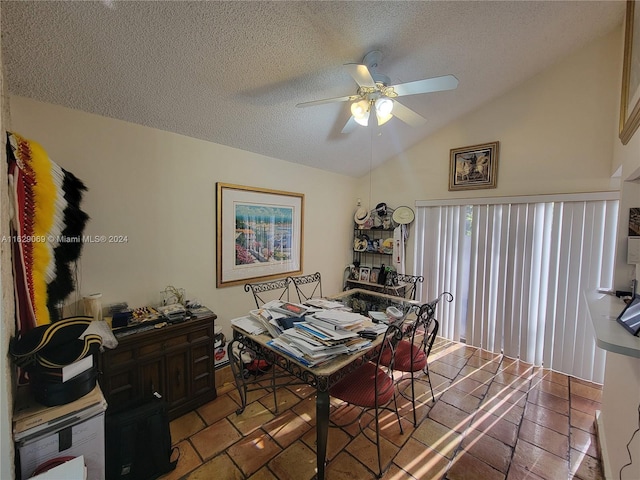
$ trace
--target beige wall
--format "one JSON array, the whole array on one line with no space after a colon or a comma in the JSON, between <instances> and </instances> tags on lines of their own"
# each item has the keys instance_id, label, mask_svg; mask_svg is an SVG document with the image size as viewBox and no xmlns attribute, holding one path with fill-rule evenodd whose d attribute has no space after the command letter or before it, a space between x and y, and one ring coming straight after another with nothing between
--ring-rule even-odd
<instances>
[{"instance_id":1,"label":"beige wall","mask_svg":"<svg viewBox=\"0 0 640 480\"><path fill-rule=\"evenodd\" d=\"M89 187L82 205L91 218L86 230L87 235L126 235L128 242L119 244L85 244L79 266L79 290L82 295L98 292L103 293L103 304L126 300L132 307L158 304L161 298L160 292L168 285L185 288L189 299L197 299L217 313L226 334L230 335L229 319L246 314L254 299L240 286L216 289L216 240L215 183L222 182L305 193L304 250L304 273L322 272L325 294L333 294L341 291L343 270L350 259L348 238L351 234L350 205L354 204L353 195L355 181L350 178L187 137L18 97L11 97L12 124L14 131L41 144L53 160L80 178Z\"/></svg>"}]
</instances>

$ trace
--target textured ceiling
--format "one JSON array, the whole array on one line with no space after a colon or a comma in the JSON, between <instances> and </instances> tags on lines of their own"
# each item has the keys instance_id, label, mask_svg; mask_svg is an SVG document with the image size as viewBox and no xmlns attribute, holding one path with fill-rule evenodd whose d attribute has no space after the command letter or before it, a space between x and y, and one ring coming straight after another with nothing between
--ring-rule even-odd
<instances>
[{"instance_id":1,"label":"textured ceiling","mask_svg":"<svg viewBox=\"0 0 640 480\"><path fill-rule=\"evenodd\" d=\"M613 30L623 22L624 1L499 1L387 2L277 1L210 2L112 1L94 2L1 1L2 52L9 93L148 126L342 174L357 176L404 150L450 122L526 80L592 40ZM300 109L296 103L354 94L358 86L342 65L361 62L364 55L373 49L383 52L378 71L389 76L394 84L453 73L460 80L457 90L404 97L401 102L428 119L425 125L414 129L394 118L383 127L359 127L349 135L339 133L349 116L347 103L335 103ZM381 133L384 139L373 153L370 147L372 133Z\"/></svg>"}]
</instances>

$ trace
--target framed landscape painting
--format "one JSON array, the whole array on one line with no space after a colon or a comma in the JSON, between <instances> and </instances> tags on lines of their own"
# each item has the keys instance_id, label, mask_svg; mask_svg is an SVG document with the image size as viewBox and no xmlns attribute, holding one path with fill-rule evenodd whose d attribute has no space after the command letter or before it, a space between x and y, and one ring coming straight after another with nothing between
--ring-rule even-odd
<instances>
[{"instance_id":1,"label":"framed landscape painting","mask_svg":"<svg viewBox=\"0 0 640 480\"><path fill-rule=\"evenodd\" d=\"M498 164L499 142L495 142L452 149L450 150L450 170L449 191L491 188L496 188L497 184L497 172Z\"/></svg>"},{"instance_id":2,"label":"framed landscape painting","mask_svg":"<svg viewBox=\"0 0 640 480\"><path fill-rule=\"evenodd\" d=\"M216 183L217 249L217 277L216 284L218 288L235 285L269 280L302 273L303 225L304 194L222 183Z\"/></svg>"}]
</instances>

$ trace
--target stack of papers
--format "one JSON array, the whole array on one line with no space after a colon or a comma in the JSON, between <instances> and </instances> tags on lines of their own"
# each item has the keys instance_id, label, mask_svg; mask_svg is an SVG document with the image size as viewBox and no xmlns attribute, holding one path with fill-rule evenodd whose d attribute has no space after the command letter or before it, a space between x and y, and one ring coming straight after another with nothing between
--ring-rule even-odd
<instances>
[{"instance_id":1,"label":"stack of papers","mask_svg":"<svg viewBox=\"0 0 640 480\"><path fill-rule=\"evenodd\" d=\"M276 312L282 314L286 316L295 317L301 317L305 315L308 311L308 307L297 303L285 302L275 300L270 302L265 303L262 308L270 311L271 312Z\"/></svg>"},{"instance_id":2,"label":"stack of papers","mask_svg":"<svg viewBox=\"0 0 640 480\"><path fill-rule=\"evenodd\" d=\"M310 317L342 329L358 331L358 330L362 329L364 322L368 320L368 318L356 313L337 310L322 310L315 312Z\"/></svg>"},{"instance_id":3,"label":"stack of papers","mask_svg":"<svg viewBox=\"0 0 640 480\"><path fill-rule=\"evenodd\" d=\"M333 309L344 309L346 308L344 304L340 302L334 301L329 300L321 298L317 298L313 299L308 299L304 304L320 309L324 309L328 310Z\"/></svg>"},{"instance_id":4,"label":"stack of papers","mask_svg":"<svg viewBox=\"0 0 640 480\"><path fill-rule=\"evenodd\" d=\"M336 309L320 309L287 302L273 301L265 304L262 308L250 311L250 315L230 320L234 326L250 334L262 334L267 333L274 338L267 343L273 348L297 360L304 365L313 367L324 363L342 354L353 354L371 346L371 340L359 336L358 332L371 325L370 319L359 314ZM380 331L376 328L376 333L383 333L387 326L382 323Z\"/></svg>"},{"instance_id":5,"label":"stack of papers","mask_svg":"<svg viewBox=\"0 0 640 480\"><path fill-rule=\"evenodd\" d=\"M248 316L236 318L231 320L231 324L237 327L247 333L253 335L259 335L267 332L267 331L263 324L255 319Z\"/></svg>"},{"instance_id":6,"label":"stack of papers","mask_svg":"<svg viewBox=\"0 0 640 480\"><path fill-rule=\"evenodd\" d=\"M308 335L296 323L296 328L285 330L279 337L268 342L270 346L294 358L304 365L313 367L320 365L342 354L352 354L369 347L371 343L369 340L361 338L357 335L341 343L335 343L331 345L316 340Z\"/></svg>"}]
</instances>

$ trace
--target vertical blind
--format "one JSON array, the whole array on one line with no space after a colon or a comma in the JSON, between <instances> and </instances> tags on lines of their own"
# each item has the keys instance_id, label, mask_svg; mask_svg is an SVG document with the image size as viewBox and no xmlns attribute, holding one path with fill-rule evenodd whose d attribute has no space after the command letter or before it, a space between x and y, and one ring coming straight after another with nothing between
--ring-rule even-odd
<instances>
[{"instance_id":1,"label":"vertical blind","mask_svg":"<svg viewBox=\"0 0 640 480\"><path fill-rule=\"evenodd\" d=\"M582 291L612 286L619 198L615 191L602 193L480 199L440 202L416 202L415 274L425 277L420 299L427 301L445 290L454 293L454 303L443 302L438 306L442 336L540 366L595 382L603 382L605 354L596 346Z\"/></svg>"}]
</instances>

